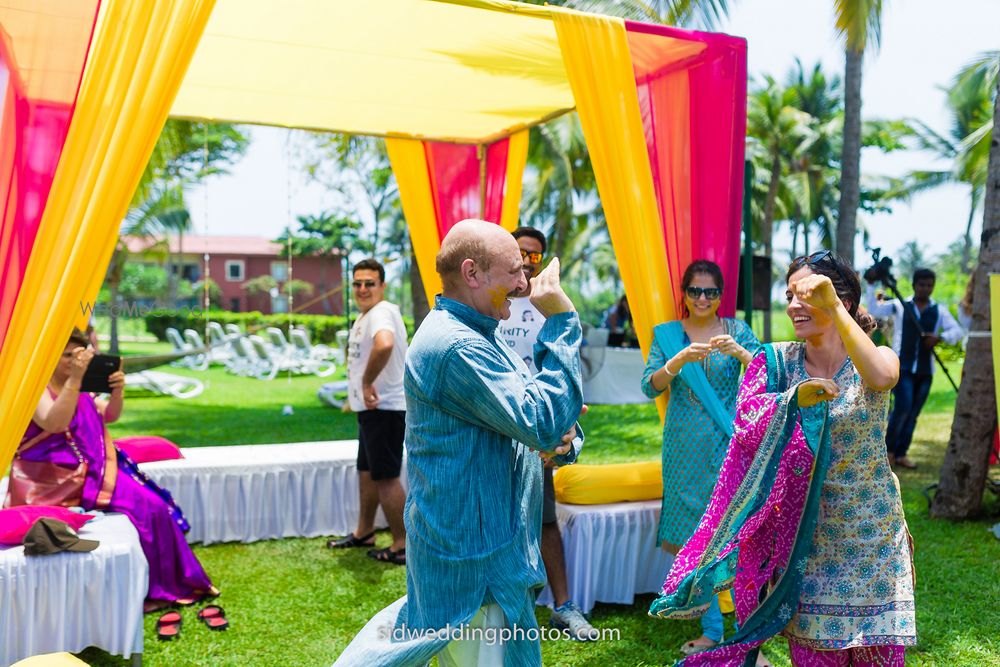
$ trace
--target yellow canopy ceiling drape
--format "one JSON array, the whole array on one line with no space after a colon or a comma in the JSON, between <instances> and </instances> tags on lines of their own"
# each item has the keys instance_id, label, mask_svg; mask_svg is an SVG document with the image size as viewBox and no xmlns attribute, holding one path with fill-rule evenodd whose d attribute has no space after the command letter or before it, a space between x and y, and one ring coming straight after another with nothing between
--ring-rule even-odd
<instances>
[{"instance_id":1,"label":"yellow canopy ceiling drape","mask_svg":"<svg viewBox=\"0 0 1000 667\"><path fill-rule=\"evenodd\" d=\"M66 141L0 357L0 404L3 408L5 428L0 430L0 467L7 467L75 323L85 323L83 303L97 294L116 241L119 226L158 137L212 7L214 0L111 0L104 3Z\"/></svg>"},{"instance_id":2,"label":"yellow canopy ceiling drape","mask_svg":"<svg viewBox=\"0 0 1000 667\"><path fill-rule=\"evenodd\" d=\"M116 241L119 225L168 113L208 121L240 122L385 136L423 280L430 295L441 289L433 262L439 243L423 140L485 146L510 136L504 204L499 221L507 229L515 227L528 128L576 108L587 141L606 218L642 349L648 353L654 324L674 318L675 309L625 24L616 19L498 0L370 0L359 2L316 0L105 0L68 136L0 358L0 377L19 380L0 384L0 405L7 426L0 438L0 467L7 464L74 322L83 323L80 301L96 296Z\"/></svg>"}]
</instances>

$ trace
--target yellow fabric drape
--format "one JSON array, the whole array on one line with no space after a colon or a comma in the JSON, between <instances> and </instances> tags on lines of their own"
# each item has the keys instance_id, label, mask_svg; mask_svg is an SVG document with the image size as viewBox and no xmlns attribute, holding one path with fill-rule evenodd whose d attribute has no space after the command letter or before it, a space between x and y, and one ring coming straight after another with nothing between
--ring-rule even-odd
<instances>
[{"instance_id":1,"label":"yellow fabric drape","mask_svg":"<svg viewBox=\"0 0 1000 667\"><path fill-rule=\"evenodd\" d=\"M510 136L508 145L507 162L504 197L500 223L503 228L513 232L518 226L523 176L527 158L529 130L522 130Z\"/></svg>"},{"instance_id":2,"label":"yellow fabric drape","mask_svg":"<svg viewBox=\"0 0 1000 667\"><path fill-rule=\"evenodd\" d=\"M440 242L424 146L420 140L385 138L387 151L393 173L396 179L403 210L428 303L433 307L434 297L442 291L442 285L435 267L435 258L440 246Z\"/></svg>"},{"instance_id":3,"label":"yellow fabric drape","mask_svg":"<svg viewBox=\"0 0 1000 667\"><path fill-rule=\"evenodd\" d=\"M0 437L0 469L8 465L74 324L86 323L85 302L97 294L117 239L119 226L150 155L213 6L215 0L112 0L104 2L69 131L0 357L0 412L5 418Z\"/></svg>"},{"instance_id":4,"label":"yellow fabric drape","mask_svg":"<svg viewBox=\"0 0 1000 667\"><path fill-rule=\"evenodd\" d=\"M648 357L654 324L675 319L675 305L670 283L662 229L658 213L633 71L624 22L620 19L569 12L552 7L551 11L582 127L587 142L608 227L641 348ZM661 417L665 414L666 401L662 396L657 402Z\"/></svg>"},{"instance_id":5,"label":"yellow fabric drape","mask_svg":"<svg viewBox=\"0 0 1000 667\"><path fill-rule=\"evenodd\" d=\"M387 152L400 194L400 198L428 302L433 307L434 297L442 291L442 285L435 267L435 257L440 248L440 240L424 145L420 140L385 138ZM528 140L528 130L523 130L511 135L508 150L504 196L500 224L511 232L518 224L523 174L527 158Z\"/></svg>"}]
</instances>

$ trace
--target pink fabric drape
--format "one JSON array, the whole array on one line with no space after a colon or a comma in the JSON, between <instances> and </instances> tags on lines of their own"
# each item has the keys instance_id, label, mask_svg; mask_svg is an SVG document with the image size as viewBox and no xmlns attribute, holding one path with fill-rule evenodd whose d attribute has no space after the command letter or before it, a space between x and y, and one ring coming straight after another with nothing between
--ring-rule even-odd
<instances>
[{"instance_id":1,"label":"pink fabric drape","mask_svg":"<svg viewBox=\"0 0 1000 667\"><path fill-rule=\"evenodd\" d=\"M664 238L675 302L681 304L680 279L686 266L694 259L708 259L720 264L726 283L720 315L734 315L740 250L747 72L745 40L725 35L691 31L626 21L629 43Z\"/></svg>"},{"instance_id":2,"label":"pink fabric drape","mask_svg":"<svg viewBox=\"0 0 1000 667\"><path fill-rule=\"evenodd\" d=\"M74 21L74 17L38 16L29 33L19 24L21 42L6 32L0 13L0 202L3 206L0 227L0 347L5 338L71 120L99 5L95 0L86 30L65 31L59 21ZM22 43L32 61L30 68L19 71L18 47ZM40 82L38 78L52 76L52 81ZM31 90L45 91L35 96ZM74 40L73 44L65 44L66 39Z\"/></svg>"},{"instance_id":3,"label":"pink fabric drape","mask_svg":"<svg viewBox=\"0 0 1000 667\"><path fill-rule=\"evenodd\" d=\"M468 218L480 218L499 224L503 208L505 190L509 139L506 138L488 145L485 152L485 174L481 174L478 146L473 144L459 144L424 141L424 145L439 235L441 241L455 223ZM483 180L485 185L485 197L481 195Z\"/></svg>"}]
</instances>

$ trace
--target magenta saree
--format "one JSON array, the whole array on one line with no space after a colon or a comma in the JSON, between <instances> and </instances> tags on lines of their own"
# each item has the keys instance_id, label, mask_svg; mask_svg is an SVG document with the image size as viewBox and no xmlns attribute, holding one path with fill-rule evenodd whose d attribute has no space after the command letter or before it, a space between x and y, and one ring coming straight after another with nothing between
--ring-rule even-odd
<instances>
[{"instance_id":1,"label":"magenta saree","mask_svg":"<svg viewBox=\"0 0 1000 667\"><path fill-rule=\"evenodd\" d=\"M714 493L696 531L679 552L658 598L651 605L649 615L667 618L689 618L703 614L715 593L731 588L739 627L735 634L711 650L685 658L677 664L725 666L754 665L759 646L787 626L797 608L801 584L811 548L830 451L826 403L808 409L797 406L797 385L790 385L783 355L767 344L748 367L738 395L734 432Z\"/></svg>"},{"instance_id":2,"label":"magenta saree","mask_svg":"<svg viewBox=\"0 0 1000 667\"><path fill-rule=\"evenodd\" d=\"M214 591L211 581L184 539L188 524L167 491L159 487L141 472L131 460L115 447L108 436L103 419L92 396L82 393L69 428L88 467L80 505L87 510L96 509L122 513L128 516L137 530L149 567L149 587L146 600L168 602L201 597ZM78 466L77 456L67 443L65 433L47 433L33 422L28 426L17 454L26 461L43 461L71 468Z\"/></svg>"}]
</instances>

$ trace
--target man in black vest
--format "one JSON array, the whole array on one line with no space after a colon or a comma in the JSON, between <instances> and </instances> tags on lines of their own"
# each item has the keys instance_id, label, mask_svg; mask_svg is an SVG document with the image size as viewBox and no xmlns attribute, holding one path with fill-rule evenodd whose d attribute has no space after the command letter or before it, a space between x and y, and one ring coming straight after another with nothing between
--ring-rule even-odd
<instances>
[{"instance_id":1,"label":"man in black vest","mask_svg":"<svg viewBox=\"0 0 1000 667\"><path fill-rule=\"evenodd\" d=\"M893 323L893 348L900 358L900 378L893 392L893 406L886 433L886 440L890 464L912 469L918 467L907 455L919 414L929 394L932 382L935 362L932 353L933 348L942 341L954 344L961 340L963 331L946 306L939 305L931 297L937 277L931 269L921 268L914 272L912 280L914 297L902 304L897 300L876 301L871 282L867 291L868 309L877 319L891 316ZM919 331L913 319L919 322Z\"/></svg>"}]
</instances>

